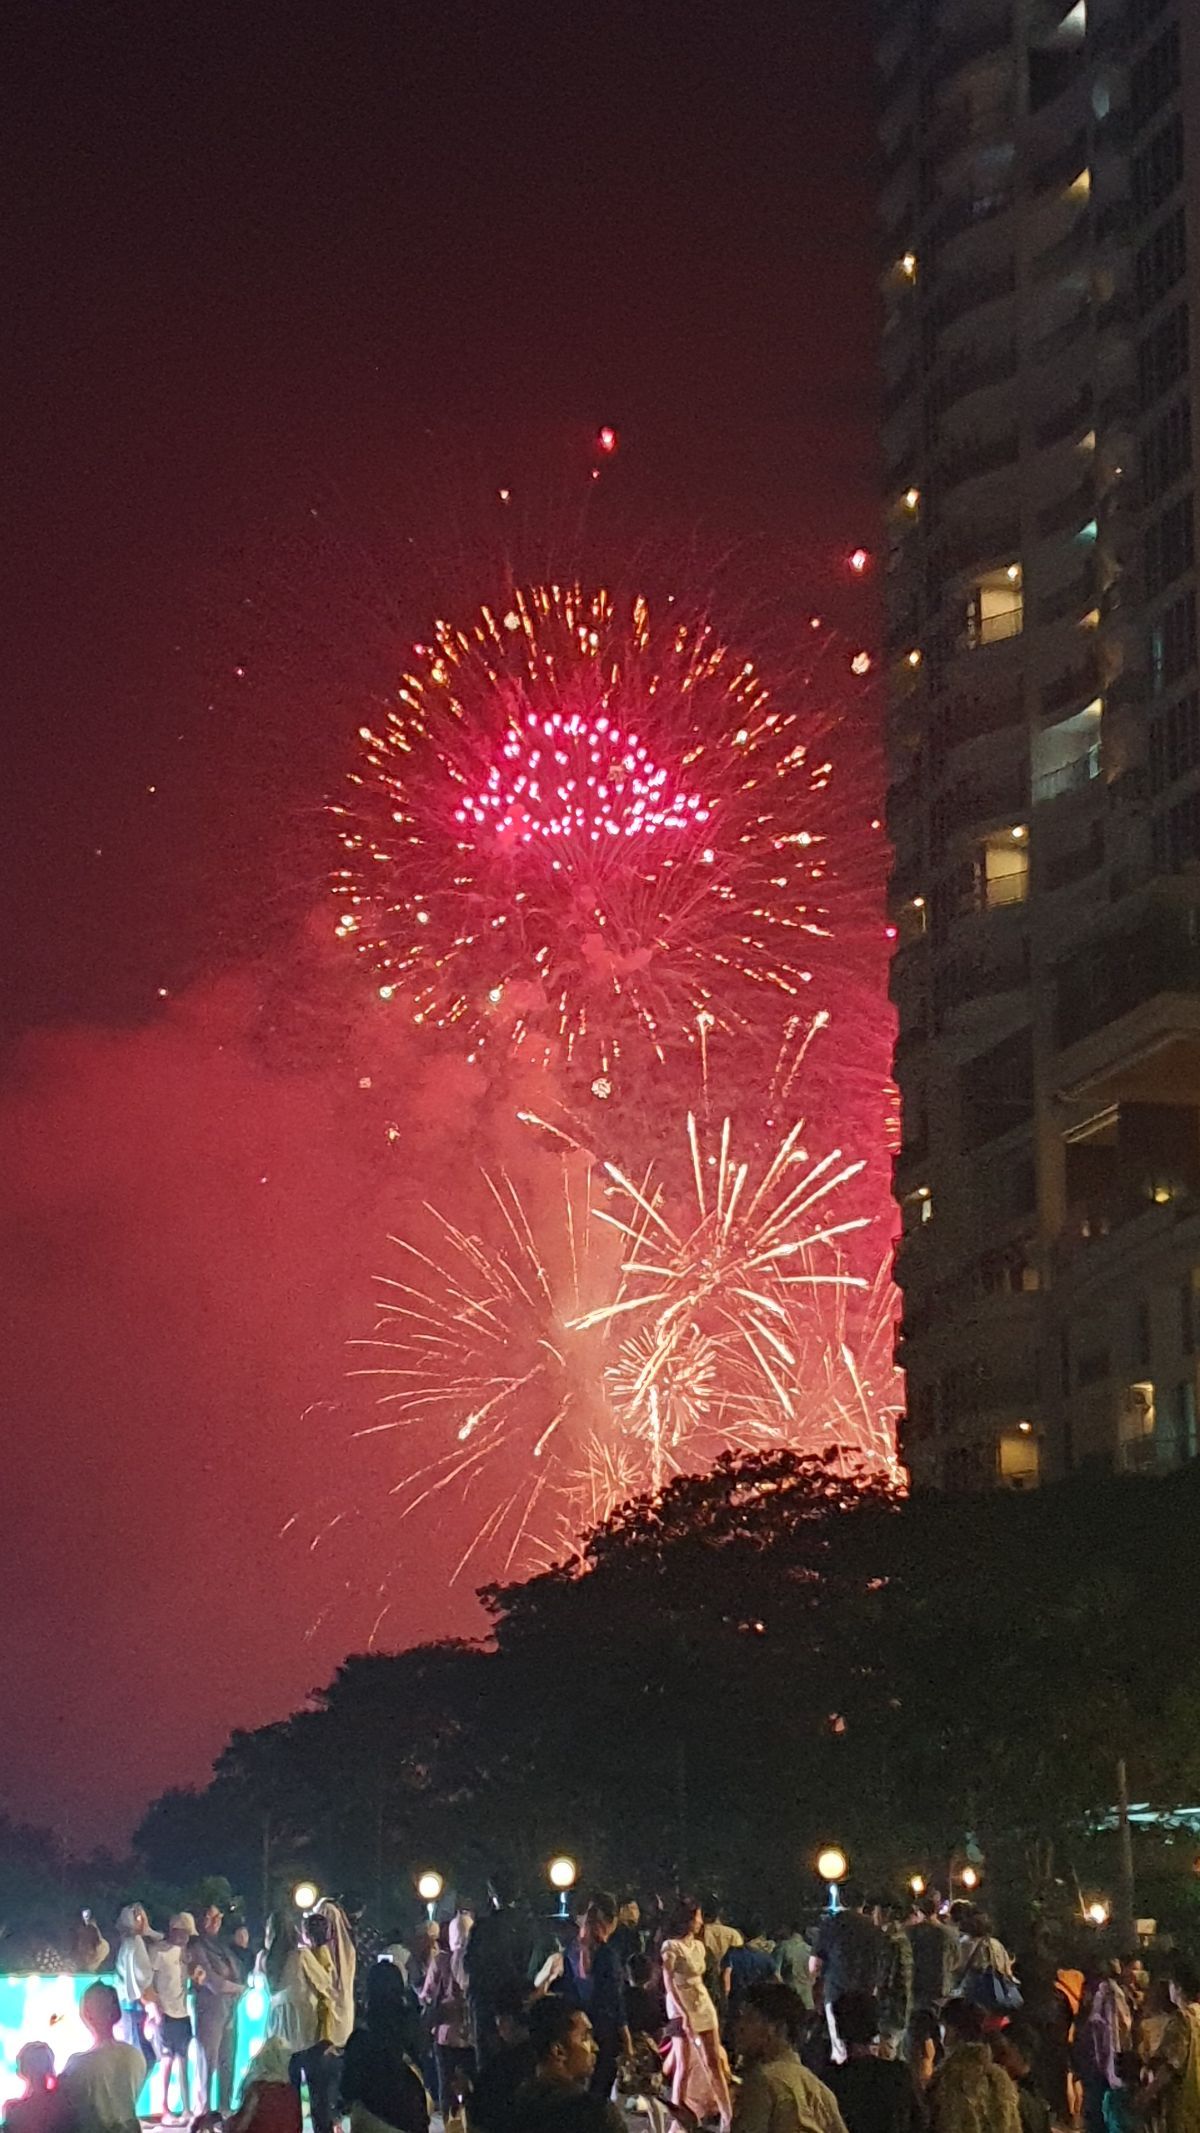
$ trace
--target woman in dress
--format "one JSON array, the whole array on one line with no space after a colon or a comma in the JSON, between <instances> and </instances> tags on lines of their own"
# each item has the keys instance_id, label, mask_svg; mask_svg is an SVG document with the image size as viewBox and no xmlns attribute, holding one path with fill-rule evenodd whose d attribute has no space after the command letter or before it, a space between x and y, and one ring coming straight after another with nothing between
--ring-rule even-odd
<instances>
[{"instance_id":1,"label":"woman in dress","mask_svg":"<svg viewBox=\"0 0 1200 2133\"><path fill-rule=\"evenodd\" d=\"M704 1982L706 1955L702 1934L702 1915L699 1905L685 1898L669 1919L660 1952L670 2040L666 2064L673 2104L684 2106L698 2121L715 2114L719 2117L722 2133L728 2133L732 2112L728 2061L720 2041L717 2010Z\"/></svg>"}]
</instances>

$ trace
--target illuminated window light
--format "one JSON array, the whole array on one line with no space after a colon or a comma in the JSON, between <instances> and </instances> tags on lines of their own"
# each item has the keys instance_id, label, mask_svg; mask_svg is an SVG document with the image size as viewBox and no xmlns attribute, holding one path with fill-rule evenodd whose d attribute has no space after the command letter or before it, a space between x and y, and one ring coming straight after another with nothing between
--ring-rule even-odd
<instances>
[{"instance_id":1,"label":"illuminated window light","mask_svg":"<svg viewBox=\"0 0 1200 2133\"><path fill-rule=\"evenodd\" d=\"M915 281L918 267L917 255L911 251L906 251L902 256L899 262L899 270L902 276L910 282Z\"/></svg>"},{"instance_id":2,"label":"illuminated window light","mask_svg":"<svg viewBox=\"0 0 1200 2133\"><path fill-rule=\"evenodd\" d=\"M910 512L915 513L919 507L920 499L920 490L914 486L910 486L904 494L903 501L905 508Z\"/></svg>"},{"instance_id":3,"label":"illuminated window light","mask_svg":"<svg viewBox=\"0 0 1200 2133\"><path fill-rule=\"evenodd\" d=\"M910 668L915 669L921 665L922 655L920 648L914 647L909 650L905 656L905 662Z\"/></svg>"}]
</instances>

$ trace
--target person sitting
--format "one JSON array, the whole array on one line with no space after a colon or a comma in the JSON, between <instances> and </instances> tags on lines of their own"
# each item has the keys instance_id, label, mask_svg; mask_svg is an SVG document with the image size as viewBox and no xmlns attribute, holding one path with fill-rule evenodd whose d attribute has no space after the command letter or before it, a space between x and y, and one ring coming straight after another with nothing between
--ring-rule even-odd
<instances>
[{"instance_id":1,"label":"person sitting","mask_svg":"<svg viewBox=\"0 0 1200 2133\"><path fill-rule=\"evenodd\" d=\"M22 2045L16 2055L16 2070L25 2085L25 2095L8 2103L3 2123L5 2133L55 2133L63 2119L63 2104L56 2090L54 2053L49 2045L40 2041L31 2041Z\"/></svg>"},{"instance_id":2,"label":"person sitting","mask_svg":"<svg viewBox=\"0 0 1200 2133\"><path fill-rule=\"evenodd\" d=\"M302 2133L302 2114L300 2096L290 2077L290 2052L281 2038L267 2038L247 2070L237 2111L229 2123L229 2133Z\"/></svg>"},{"instance_id":3,"label":"person sitting","mask_svg":"<svg viewBox=\"0 0 1200 2133\"><path fill-rule=\"evenodd\" d=\"M135 2044L117 2040L115 2033L122 2017L121 2001L112 1985L99 1981L86 1988L80 2003L80 2017L94 2039L91 2049L69 2058L59 2087L74 2133L139 2133L138 2098L146 2078L147 2064L143 2051Z\"/></svg>"},{"instance_id":4,"label":"person sitting","mask_svg":"<svg viewBox=\"0 0 1200 2133\"><path fill-rule=\"evenodd\" d=\"M368 1976L366 2022L355 2027L347 2041L341 2075L341 2105L350 2112L351 2133L377 2133L380 2127L396 2128L396 2133L429 2133L429 2100L418 2067L423 2042L419 2018L398 1967L385 1961L374 1964Z\"/></svg>"},{"instance_id":5,"label":"person sitting","mask_svg":"<svg viewBox=\"0 0 1200 2133\"><path fill-rule=\"evenodd\" d=\"M803 2064L794 2046L806 2022L807 2011L798 1995L774 1977L751 1982L742 1994L734 2041L743 2061L743 2079L734 2103L732 2133L847 2133L833 2092Z\"/></svg>"},{"instance_id":6,"label":"person sitting","mask_svg":"<svg viewBox=\"0 0 1200 2133\"><path fill-rule=\"evenodd\" d=\"M830 2066L827 2084L836 2098L849 2133L916 2133L924 2120L913 2076L907 2066L894 2058L879 2056L880 2024L877 2000L869 1992L857 1991L844 1993L835 2004L835 2021L846 2050L845 2062Z\"/></svg>"},{"instance_id":7,"label":"person sitting","mask_svg":"<svg viewBox=\"0 0 1200 2133\"><path fill-rule=\"evenodd\" d=\"M616 2106L591 2088L597 2057L597 2046L586 2010L557 1995L548 1995L533 2002L528 2019L535 2064L533 2077L516 2096L511 2124L513 2133L624 2133L624 2119Z\"/></svg>"}]
</instances>

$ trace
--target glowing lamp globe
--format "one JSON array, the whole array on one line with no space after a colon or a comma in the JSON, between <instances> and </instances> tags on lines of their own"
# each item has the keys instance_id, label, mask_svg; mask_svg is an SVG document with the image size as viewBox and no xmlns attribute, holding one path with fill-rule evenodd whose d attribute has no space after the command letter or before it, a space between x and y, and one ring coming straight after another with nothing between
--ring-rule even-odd
<instances>
[{"instance_id":1,"label":"glowing lamp globe","mask_svg":"<svg viewBox=\"0 0 1200 2133\"><path fill-rule=\"evenodd\" d=\"M962 1871L960 1878L963 1887L969 1890L973 1890L979 1885L979 1874L973 1866L967 1865Z\"/></svg>"},{"instance_id":2,"label":"glowing lamp globe","mask_svg":"<svg viewBox=\"0 0 1200 2133\"><path fill-rule=\"evenodd\" d=\"M421 1873L417 1880L417 1891L422 1900L427 1903L436 1903L442 1894L444 1883L443 1877L435 1870L428 1870Z\"/></svg>"},{"instance_id":3,"label":"glowing lamp globe","mask_svg":"<svg viewBox=\"0 0 1200 2133\"><path fill-rule=\"evenodd\" d=\"M919 1873L912 1876L908 1885L913 1895L918 1897L925 1893L926 1885L924 1877Z\"/></svg>"},{"instance_id":4,"label":"glowing lamp globe","mask_svg":"<svg viewBox=\"0 0 1200 2133\"><path fill-rule=\"evenodd\" d=\"M1109 1906L1105 1901L1097 1899L1089 1904L1086 1908L1085 1916L1092 1925L1098 1928L1102 1927L1107 1923L1109 1916Z\"/></svg>"},{"instance_id":5,"label":"glowing lamp globe","mask_svg":"<svg viewBox=\"0 0 1200 2133\"><path fill-rule=\"evenodd\" d=\"M298 1910L305 1912L312 1910L319 1899L319 1891L316 1885L306 1880L296 1884L293 1890L293 1903Z\"/></svg>"},{"instance_id":6,"label":"glowing lamp globe","mask_svg":"<svg viewBox=\"0 0 1200 2133\"><path fill-rule=\"evenodd\" d=\"M849 1870L849 1863L846 1854L839 1846L827 1846L821 1850L817 1857L816 1866L821 1879L831 1884L837 1884L845 1879Z\"/></svg>"},{"instance_id":7,"label":"glowing lamp globe","mask_svg":"<svg viewBox=\"0 0 1200 2133\"><path fill-rule=\"evenodd\" d=\"M577 1876L576 1863L568 1856L562 1855L551 1859L548 1868L548 1878L553 1888L562 1895L574 1886Z\"/></svg>"}]
</instances>

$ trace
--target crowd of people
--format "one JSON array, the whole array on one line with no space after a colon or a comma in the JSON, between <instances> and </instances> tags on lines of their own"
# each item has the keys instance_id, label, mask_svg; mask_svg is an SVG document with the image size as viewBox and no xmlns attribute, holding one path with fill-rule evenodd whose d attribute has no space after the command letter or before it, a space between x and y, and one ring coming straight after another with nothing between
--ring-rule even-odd
<instances>
[{"instance_id":1,"label":"crowd of people","mask_svg":"<svg viewBox=\"0 0 1200 2133\"><path fill-rule=\"evenodd\" d=\"M1037 1932L1015 1958L980 1911L924 1893L912 1907L844 1901L807 1927L796 1921L769 1937L757 1918L732 1926L716 1904L590 1894L571 1920L540 1920L497 1875L478 1917L464 1903L445 1921L423 1916L413 1930L374 1934L351 1909L325 1898L304 1914L286 1905L267 1918L260 1951L212 1905L172 1916L159 1934L137 1902L120 1912L115 1957L97 1928L87 1968L114 1972L87 1985L79 2009L93 2044L60 2067L45 2041L26 2041L17 2062L26 2093L8 2106L4 2133L133 2133L150 2070L161 2120L234 2133L302 2133L304 2098L314 2133L424 2133L438 2116L446 2133L698 2133L1053 2133L1200 2133L1200 1976L1178 1952L1151 1974L1133 1952L1072 1961ZM267 1996L267 2032L234 2099L238 2007L253 1974Z\"/></svg>"}]
</instances>

